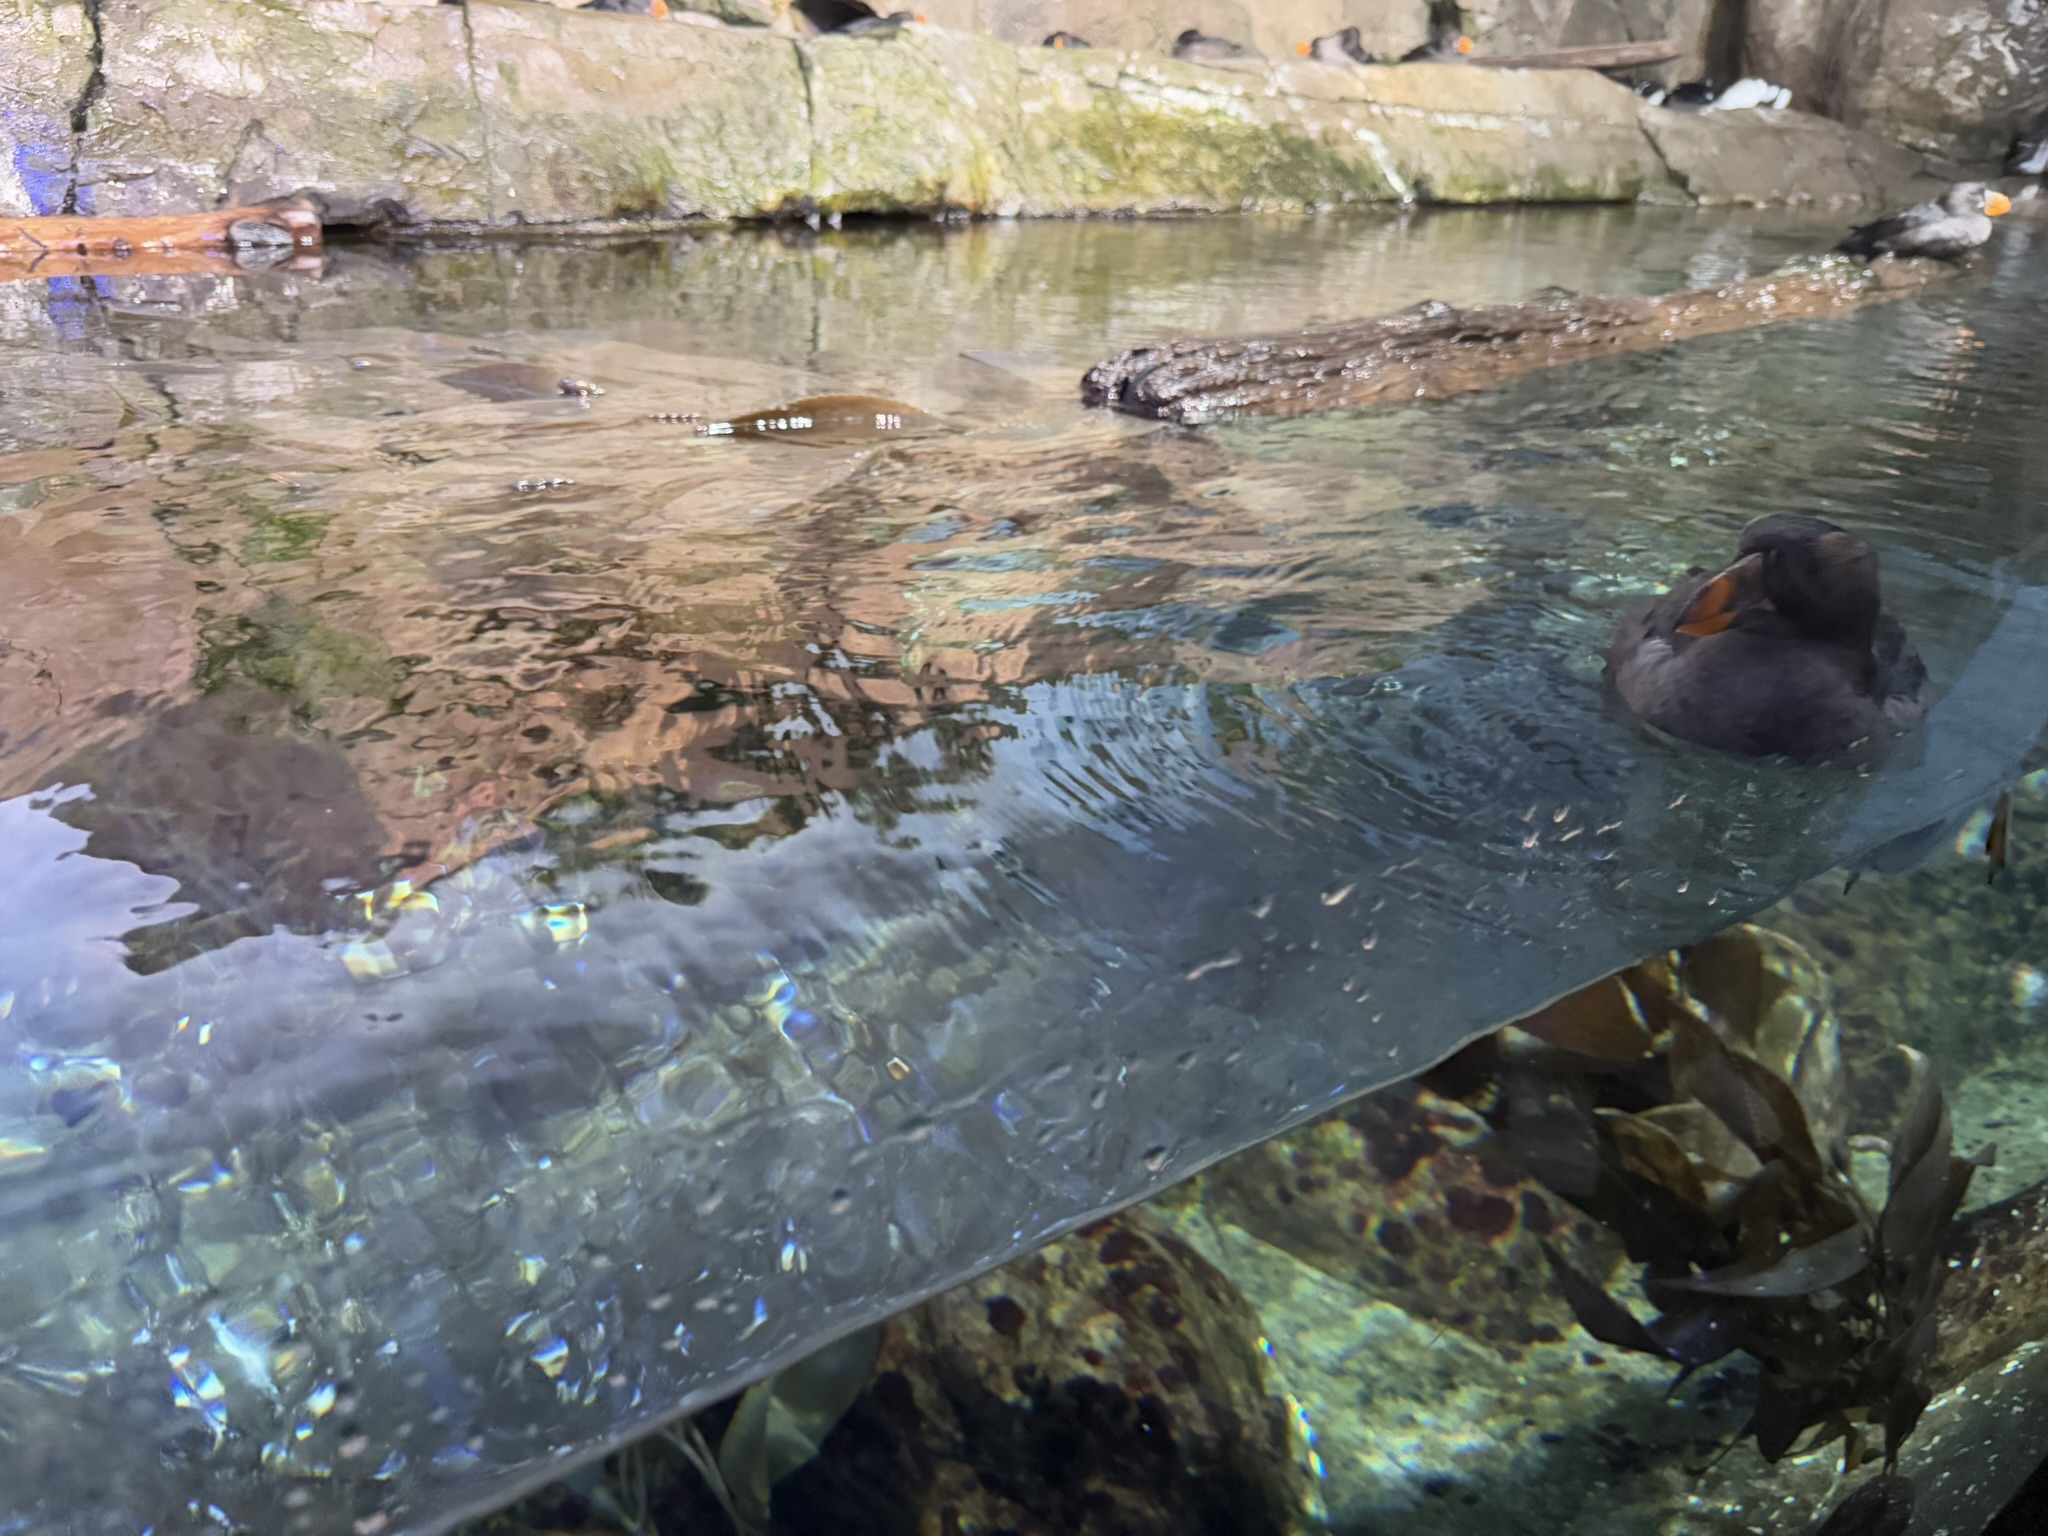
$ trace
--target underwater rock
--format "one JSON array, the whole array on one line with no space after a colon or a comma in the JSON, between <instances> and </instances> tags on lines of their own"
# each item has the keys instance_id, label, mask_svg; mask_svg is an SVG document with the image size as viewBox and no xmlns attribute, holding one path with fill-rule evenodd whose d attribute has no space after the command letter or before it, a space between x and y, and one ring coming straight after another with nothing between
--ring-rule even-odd
<instances>
[{"instance_id":1,"label":"underwater rock","mask_svg":"<svg viewBox=\"0 0 2048 1536\"><path fill-rule=\"evenodd\" d=\"M1558 1243L1580 1265L1604 1274L1620 1256L1619 1246L1530 1178L1480 1116L1464 1105L1409 1082L1378 1091L1321 1120L1229 1158L1200 1178L1200 1198L1210 1214L1369 1294L1494 1346L1512 1360L1529 1343L1557 1342L1571 1326L1572 1313L1550 1280L1541 1244Z\"/></svg>"},{"instance_id":2,"label":"underwater rock","mask_svg":"<svg viewBox=\"0 0 2048 1536\"><path fill-rule=\"evenodd\" d=\"M775 1530L913 1536L972 1530L1011 1530L1030 1536L1075 1532L1104 1536L1259 1536L1293 1530L1310 1488L1283 1402L1267 1390L1258 1319L1226 1278L1152 1218L1130 1212L1106 1219L899 1316L887 1326L874 1377L812 1464L791 1475L774 1491Z\"/></svg>"}]
</instances>

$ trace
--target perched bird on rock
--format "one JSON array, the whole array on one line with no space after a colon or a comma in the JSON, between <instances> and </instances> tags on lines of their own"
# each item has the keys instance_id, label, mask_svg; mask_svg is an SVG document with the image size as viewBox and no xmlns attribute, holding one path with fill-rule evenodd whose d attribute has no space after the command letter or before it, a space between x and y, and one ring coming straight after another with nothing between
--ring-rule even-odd
<instances>
[{"instance_id":1,"label":"perched bird on rock","mask_svg":"<svg viewBox=\"0 0 2048 1536\"><path fill-rule=\"evenodd\" d=\"M913 22L922 22L924 18L909 11L897 11L883 16L862 0L792 0L788 10L778 17L778 25L790 28L794 35L803 36L834 34L849 35L892 33Z\"/></svg>"},{"instance_id":2,"label":"perched bird on rock","mask_svg":"<svg viewBox=\"0 0 2048 1536\"><path fill-rule=\"evenodd\" d=\"M1779 86L1759 77L1743 77L1705 103L1705 109L1717 111L1760 108L1780 111L1790 106L1792 95L1790 88Z\"/></svg>"},{"instance_id":3,"label":"perched bird on rock","mask_svg":"<svg viewBox=\"0 0 2048 1536\"><path fill-rule=\"evenodd\" d=\"M1193 62L1214 62L1255 56L1247 50L1225 39L1206 35L1192 27L1177 36L1171 54L1176 59Z\"/></svg>"},{"instance_id":4,"label":"perched bird on rock","mask_svg":"<svg viewBox=\"0 0 2048 1536\"><path fill-rule=\"evenodd\" d=\"M2048 111L2044 111L2030 120L2017 136L2014 146L2007 159L2005 168L2009 175L2040 175L2048 171Z\"/></svg>"},{"instance_id":5,"label":"perched bird on rock","mask_svg":"<svg viewBox=\"0 0 2048 1536\"><path fill-rule=\"evenodd\" d=\"M1348 26L1336 32L1297 45L1297 53L1319 62L1334 64L1366 64L1375 62L1375 56L1362 45L1360 30L1355 26Z\"/></svg>"},{"instance_id":6,"label":"perched bird on rock","mask_svg":"<svg viewBox=\"0 0 2048 1536\"><path fill-rule=\"evenodd\" d=\"M1087 49L1093 46L1087 40L1074 33L1063 31L1055 31L1044 38L1043 47L1055 49Z\"/></svg>"},{"instance_id":7,"label":"perched bird on rock","mask_svg":"<svg viewBox=\"0 0 2048 1536\"><path fill-rule=\"evenodd\" d=\"M665 0L586 0L577 9L601 12L648 16L658 19L666 19L670 13Z\"/></svg>"},{"instance_id":8,"label":"perched bird on rock","mask_svg":"<svg viewBox=\"0 0 2048 1536\"><path fill-rule=\"evenodd\" d=\"M1664 93L1657 103L1673 110L1697 110L1712 104L1719 94L1715 82L1709 78L1680 83Z\"/></svg>"},{"instance_id":9,"label":"perched bird on rock","mask_svg":"<svg viewBox=\"0 0 2048 1536\"><path fill-rule=\"evenodd\" d=\"M925 21L924 15L906 10L900 10L884 15L873 15L854 19L834 29L838 34L852 36L871 35L894 32L914 23L921 24Z\"/></svg>"},{"instance_id":10,"label":"perched bird on rock","mask_svg":"<svg viewBox=\"0 0 2048 1536\"><path fill-rule=\"evenodd\" d=\"M1875 755L1923 716L1929 704L1927 672L1900 625L1882 606L1877 554L1852 534L1817 517L1781 514L1753 521L1741 534L1737 561L1720 571L1696 574L1622 621L1608 653L1608 675L1627 708L1651 727L1702 747L1747 756L1781 755L1809 764L1855 751Z\"/></svg>"},{"instance_id":11,"label":"perched bird on rock","mask_svg":"<svg viewBox=\"0 0 2048 1536\"><path fill-rule=\"evenodd\" d=\"M1466 34L1464 9L1461 0L1427 0L1427 41L1402 56L1401 62L1459 62L1471 54L1474 48L1473 40Z\"/></svg>"},{"instance_id":12,"label":"perched bird on rock","mask_svg":"<svg viewBox=\"0 0 2048 1536\"><path fill-rule=\"evenodd\" d=\"M1937 200L1923 202L1857 228L1836 245L1838 251L1865 257L1889 255L1955 260L1987 242L1992 232L1992 220L2011 209L2010 198L1975 181L1954 184Z\"/></svg>"},{"instance_id":13,"label":"perched bird on rock","mask_svg":"<svg viewBox=\"0 0 2048 1536\"><path fill-rule=\"evenodd\" d=\"M1470 37L1462 33L1433 35L1430 40L1402 55L1400 62L1461 62L1474 51L1474 43Z\"/></svg>"}]
</instances>

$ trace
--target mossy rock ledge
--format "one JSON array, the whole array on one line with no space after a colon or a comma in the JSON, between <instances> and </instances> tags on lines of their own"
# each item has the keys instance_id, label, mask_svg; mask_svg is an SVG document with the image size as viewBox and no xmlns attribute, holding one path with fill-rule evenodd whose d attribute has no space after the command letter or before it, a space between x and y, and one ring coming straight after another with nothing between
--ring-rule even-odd
<instances>
[{"instance_id":1,"label":"mossy rock ledge","mask_svg":"<svg viewBox=\"0 0 2048 1536\"><path fill-rule=\"evenodd\" d=\"M0 0L0 30L25 44L0 56L0 114L18 133L17 153L0 167L0 213L146 214L217 206L312 188L342 221L394 204L411 223L502 227L852 213L1070 215L1289 208L1364 202L1620 201L1858 204L1903 193L1921 169L1917 155L1831 122L1794 113L1669 114L1592 72L1495 70L1442 64L1344 69L1299 62L1202 67L1147 54L1035 50L928 26L876 37L794 41L761 29L570 11L510 0L451 5L379 0L103 0Z\"/></svg>"}]
</instances>

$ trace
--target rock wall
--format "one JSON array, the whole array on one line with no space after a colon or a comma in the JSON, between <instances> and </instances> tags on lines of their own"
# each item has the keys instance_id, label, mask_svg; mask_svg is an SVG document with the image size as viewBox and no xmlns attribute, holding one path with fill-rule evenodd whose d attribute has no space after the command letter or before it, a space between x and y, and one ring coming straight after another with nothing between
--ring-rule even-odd
<instances>
[{"instance_id":1,"label":"rock wall","mask_svg":"<svg viewBox=\"0 0 2048 1536\"><path fill-rule=\"evenodd\" d=\"M931 25L877 36L796 41L763 29L589 13L506 0L445 7L416 0L99 0L0 0L0 29L22 42L0 57L0 113L16 143L0 170L0 213L134 214L213 207L311 187L344 219L393 203L415 222L504 225L862 213L1089 214L1256 209L1396 200L1453 202L1634 200L1856 203L1895 194L1918 169L1914 159L1821 120L1730 112L1680 121L1592 72L1483 70L1455 64L1343 69L1303 62L1196 67L1150 53L1029 49Z\"/></svg>"},{"instance_id":2,"label":"rock wall","mask_svg":"<svg viewBox=\"0 0 2048 1536\"><path fill-rule=\"evenodd\" d=\"M1994 159L2006 152L2019 126L2048 103L2048 0L1748 0L1744 61L1747 69L1792 87L1796 105L1965 162Z\"/></svg>"}]
</instances>

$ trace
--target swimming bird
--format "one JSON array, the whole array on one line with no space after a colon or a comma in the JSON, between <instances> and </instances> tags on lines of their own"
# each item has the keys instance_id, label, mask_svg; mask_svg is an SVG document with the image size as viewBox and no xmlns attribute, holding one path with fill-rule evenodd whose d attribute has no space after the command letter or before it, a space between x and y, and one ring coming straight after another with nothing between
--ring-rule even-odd
<instances>
[{"instance_id":1,"label":"swimming bird","mask_svg":"<svg viewBox=\"0 0 2048 1536\"><path fill-rule=\"evenodd\" d=\"M1877 752L1920 719L1929 705L1927 672L1898 621L1882 609L1878 555L1854 535L1818 517L1783 514L1758 519L1742 531L1736 562L1717 572L1697 574L1623 620L1608 652L1608 674L1622 700L1644 723L1701 747L1748 756L1780 755L1810 764L1858 749Z\"/></svg>"},{"instance_id":2,"label":"swimming bird","mask_svg":"<svg viewBox=\"0 0 2048 1536\"><path fill-rule=\"evenodd\" d=\"M1092 44L1084 38L1076 34L1062 30L1051 33L1043 41L1042 47L1057 49L1085 49L1092 48Z\"/></svg>"},{"instance_id":3,"label":"swimming bird","mask_svg":"<svg viewBox=\"0 0 2048 1536\"><path fill-rule=\"evenodd\" d=\"M1190 27L1177 37L1172 49L1172 56L1180 60L1194 62L1214 62L1255 56L1247 50L1225 39L1206 35Z\"/></svg>"},{"instance_id":4,"label":"swimming bird","mask_svg":"<svg viewBox=\"0 0 2048 1536\"><path fill-rule=\"evenodd\" d=\"M1836 245L1838 251L1867 258L1886 254L1954 260L1985 243L1992 232L1992 220L2010 210L2011 199L1977 181L1952 184L1938 200L1926 201L1857 228Z\"/></svg>"},{"instance_id":5,"label":"swimming bird","mask_svg":"<svg viewBox=\"0 0 2048 1536\"><path fill-rule=\"evenodd\" d=\"M2048 109L2029 120L2017 136L2005 165L2006 173L2014 175L2038 175L2048 172Z\"/></svg>"},{"instance_id":6,"label":"swimming bird","mask_svg":"<svg viewBox=\"0 0 2048 1536\"><path fill-rule=\"evenodd\" d=\"M1355 26L1348 26L1336 32L1297 45L1297 53L1319 62L1333 64L1368 64L1376 61L1376 56L1362 45L1360 30Z\"/></svg>"}]
</instances>

